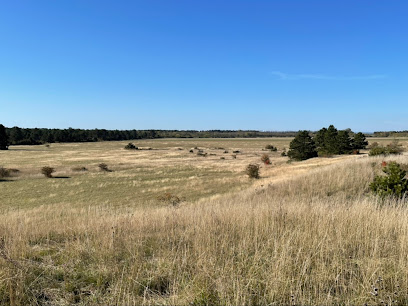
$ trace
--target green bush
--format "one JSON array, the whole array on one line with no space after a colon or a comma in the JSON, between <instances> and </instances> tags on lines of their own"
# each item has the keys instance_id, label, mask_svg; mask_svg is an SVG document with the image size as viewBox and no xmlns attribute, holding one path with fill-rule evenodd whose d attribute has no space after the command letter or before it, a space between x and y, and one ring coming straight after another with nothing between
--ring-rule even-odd
<instances>
[{"instance_id":1,"label":"green bush","mask_svg":"<svg viewBox=\"0 0 408 306\"><path fill-rule=\"evenodd\" d=\"M251 178L259 179L259 165L253 164L249 164L246 168L246 174Z\"/></svg>"},{"instance_id":2,"label":"green bush","mask_svg":"<svg viewBox=\"0 0 408 306\"><path fill-rule=\"evenodd\" d=\"M408 192L408 181L405 177L406 175L406 171L404 171L398 163L394 162L390 162L389 164L384 163L383 172L387 175L375 176L374 181L370 184L370 188L373 192L382 197L389 196L393 196L401 198Z\"/></svg>"},{"instance_id":3,"label":"green bush","mask_svg":"<svg viewBox=\"0 0 408 306\"><path fill-rule=\"evenodd\" d=\"M391 154L396 155L400 154L405 151L404 150L403 146L398 143L398 141L393 141L393 142L387 145L386 147L373 143L369 152L370 157L371 156L382 155L389 155Z\"/></svg>"}]
</instances>

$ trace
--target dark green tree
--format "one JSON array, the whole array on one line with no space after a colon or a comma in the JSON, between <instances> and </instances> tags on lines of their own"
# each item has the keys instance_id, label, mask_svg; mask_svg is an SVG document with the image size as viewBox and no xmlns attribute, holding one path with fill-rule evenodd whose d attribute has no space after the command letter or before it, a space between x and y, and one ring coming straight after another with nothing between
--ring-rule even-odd
<instances>
[{"instance_id":1,"label":"dark green tree","mask_svg":"<svg viewBox=\"0 0 408 306\"><path fill-rule=\"evenodd\" d=\"M324 141L324 151L325 153L330 155L335 154L339 154L338 135L338 130L332 125L330 125L327 130L325 134Z\"/></svg>"},{"instance_id":2,"label":"dark green tree","mask_svg":"<svg viewBox=\"0 0 408 306\"><path fill-rule=\"evenodd\" d=\"M0 125L0 150L8 150L9 143L9 139L7 134L6 131L5 127L1 124Z\"/></svg>"},{"instance_id":3,"label":"dark green tree","mask_svg":"<svg viewBox=\"0 0 408 306\"><path fill-rule=\"evenodd\" d=\"M323 150L325 145L325 137L327 130L326 128L322 128L315 134L314 139L315 144L318 151Z\"/></svg>"},{"instance_id":4,"label":"dark green tree","mask_svg":"<svg viewBox=\"0 0 408 306\"><path fill-rule=\"evenodd\" d=\"M288 155L290 159L299 160L305 160L311 158L316 157L317 155L315 144L313 140L310 136L308 131L304 130L305 131L299 131L295 138L291 141L288 153Z\"/></svg>"},{"instance_id":5,"label":"dark green tree","mask_svg":"<svg viewBox=\"0 0 408 306\"><path fill-rule=\"evenodd\" d=\"M338 153L336 154L347 154L351 153L353 147L352 146L352 139L351 139L348 131L347 130L343 130L338 132L338 137L337 135L338 142L337 147L338 145Z\"/></svg>"},{"instance_id":6,"label":"dark green tree","mask_svg":"<svg viewBox=\"0 0 408 306\"><path fill-rule=\"evenodd\" d=\"M365 149L368 144L368 143L364 134L360 132L356 134L355 134L352 142L353 148L354 149Z\"/></svg>"}]
</instances>

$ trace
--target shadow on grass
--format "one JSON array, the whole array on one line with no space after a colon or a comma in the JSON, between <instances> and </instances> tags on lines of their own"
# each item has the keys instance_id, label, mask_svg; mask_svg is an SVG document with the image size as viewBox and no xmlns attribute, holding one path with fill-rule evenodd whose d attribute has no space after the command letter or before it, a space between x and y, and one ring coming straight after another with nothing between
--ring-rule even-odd
<instances>
[{"instance_id":1,"label":"shadow on grass","mask_svg":"<svg viewBox=\"0 0 408 306\"><path fill-rule=\"evenodd\" d=\"M13 180L1 179L0 178L0 182L15 182Z\"/></svg>"},{"instance_id":2,"label":"shadow on grass","mask_svg":"<svg viewBox=\"0 0 408 306\"><path fill-rule=\"evenodd\" d=\"M51 178L60 179L69 179L72 177L66 176L54 176Z\"/></svg>"}]
</instances>

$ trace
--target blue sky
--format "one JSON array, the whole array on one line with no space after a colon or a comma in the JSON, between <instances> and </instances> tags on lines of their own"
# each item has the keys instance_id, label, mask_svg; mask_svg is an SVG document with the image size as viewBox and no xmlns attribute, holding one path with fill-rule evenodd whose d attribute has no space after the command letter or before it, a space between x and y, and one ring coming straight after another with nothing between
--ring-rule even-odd
<instances>
[{"instance_id":1,"label":"blue sky","mask_svg":"<svg viewBox=\"0 0 408 306\"><path fill-rule=\"evenodd\" d=\"M148 129L198 129L315 130L333 123L338 128L351 128L356 131L393 130L408 130L408 17L408 2L401 0L386 1L366 0L315 1L311 0L219 1L172 1L168 0L124 1L83 0L57 1L21 1L2 1L0 8L0 122L7 126L65 128Z\"/></svg>"}]
</instances>

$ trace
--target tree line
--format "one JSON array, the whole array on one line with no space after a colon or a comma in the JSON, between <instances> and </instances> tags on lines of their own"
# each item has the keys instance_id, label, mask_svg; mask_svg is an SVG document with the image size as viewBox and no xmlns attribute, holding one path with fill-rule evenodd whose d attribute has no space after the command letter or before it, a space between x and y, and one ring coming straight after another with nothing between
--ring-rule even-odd
<instances>
[{"instance_id":1,"label":"tree line","mask_svg":"<svg viewBox=\"0 0 408 306\"><path fill-rule=\"evenodd\" d=\"M36 145L48 143L62 142L85 142L108 141L166 138L245 138L268 137L294 137L297 133L292 131L285 132L242 130L209 130L205 131L187 130L119 130L93 129L72 129L74 128L62 129L30 128L22 128L18 127L6 128L3 126L3 136L0 136L3 141L7 138L7 147L10 145ZM4 150L6 145L4 143Z\"/></svg>"},{"instance_id":2,"label":"tree line","mask_svg":"<svg viewBox=\"0 0 408 306\"><path fill-rule=\"evenodd\" d=\"M359 153L359 149L365 149L368 143L364 134L360 132L355 134L348 130L337 130L332 124L327 128L323 128L313 134L308 131L299 131L293 140L291 141L289 150L287 154L291 159L298 160L304 160L319 156L329 156L343 154Z\"/></svg>"}]
</instances>

